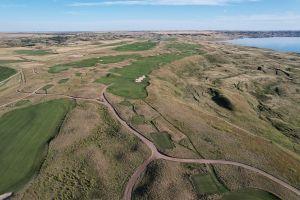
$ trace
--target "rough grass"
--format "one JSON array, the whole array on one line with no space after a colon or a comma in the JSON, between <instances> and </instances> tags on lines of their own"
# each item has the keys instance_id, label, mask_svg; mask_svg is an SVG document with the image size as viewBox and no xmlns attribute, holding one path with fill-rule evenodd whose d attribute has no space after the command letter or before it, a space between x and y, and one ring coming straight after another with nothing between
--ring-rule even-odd
<instances>
[{"instance_id":1,"label":"rough grass","mask_svg":"<svg viewBox=\"0 0 300 200\"><path fill-rule=\"evenodd\" d=\"M52 54L52 52L48 50L16 50L15 52L18 54L26 55L39 56L47 55Z\"/></svg>"},{"instance_id":2,"label":"rough grass","mask_svg":"<svg viewBox=\"0 0 300 200\"><path fill-rule=\"evenodd\" d=\"M239 199L248 200L279 200L281 199L277 197L272 194L269 193L261 190L255 189L243 189L238 191L237 191L226 194L222 197L222 200L241 200Z\"/></svg>"},{"instance_id":3,"label":"rough grass","mask_svg":"<svg viewBox=\"0 0 300 200\"><path fill-rule=\"evenodd\" d=\"M63 120L68 111L72 108L72 102L67 100L55 100L15 110L4 115L0 119L0 144L1 148L0 155L0 175L1 179L0 186L0 193L11 191L14 191L19 188L29 180L38 169L46 152L48 142L56 135Z\"/></svg>"},{"instance_id":4,"label":"rough grass","mask_svg":"<svg viewBox=\"0 0 300 200\"><path fill-rule=\"evenodd\" d=\"M184 57L183 55L171 54L161 54L163 55L144 57L139 59L135 62L130 65L126 66L122 68L117 68L110 70L111 73L100 79L96 81L108 85L113 84L108 87L108 91L115 95L125 97L131 99L142 99L147 97L147 93L146 88L148 85L148 81L145 80L141 83L136 83L134 80L144 75L149 75L153 70L158 68L163 65Z\"/></svg>"},{"instance_id":5,"label":"rough grass","mask_svg":"<svg viewBox=\"0 0 300 200\"><path fill-rule=\"evenodd\" d=\"M213 179L210 174L204 175L198 174L194 174L196 175L192 175L191 178L190 178L194 188L199 195L207 195L217 193L221 193L225 191L225 188L218 182Z\"/></svg>"},{"instance_id":6,"label":"rough grass","mask_svg":"<svg viewBox=\"0 0 300 200\"><path fill-rule=\"evenodd\" d=\"M75 62L68 63L56 65L49 68L48 72L51 73L59 73L63 71L69 70L71 68L81 68L92 67L96 65L97 64L108 64L121 62L130 59L136 59L140 56L136 55L119 55L115 56L109 56L101 57L86 59Z\"/></svg>"},{"instance_id":7,"label":"rough grass","mask_svg":"<svg viewBox=\"0 0 300 200\"><path fill-rule=\"evenodd\" d=\"M153 140L155 145L160 149L162 150L171 149L175 147L169 134L165 132L158 132L156 133L151 133L151 136Z\"/></svg>"},{"instance_id":8,"label":"rough grass","mask_svg":"<svg viewBox=\"0 0 300 200\"><path fill-rule=\"evenodd\" d=\"M119 51L142 51L149 50L155 47L158 43L156 42L146 41L148 42L138 42L130 44L125 45L118 47L114 48L114 50Z\"/></svg>"},{"instance_id":9,"label":"rough grass","mask_svg":"<svg viewBox=\"0 0 300 200\"><path fill-rule=\"evenodd\" d=\"M16 70L11 68L5 67L0 66L0 82L4 80L17 73L17 72Z\"/></svg>"}]
</instances>

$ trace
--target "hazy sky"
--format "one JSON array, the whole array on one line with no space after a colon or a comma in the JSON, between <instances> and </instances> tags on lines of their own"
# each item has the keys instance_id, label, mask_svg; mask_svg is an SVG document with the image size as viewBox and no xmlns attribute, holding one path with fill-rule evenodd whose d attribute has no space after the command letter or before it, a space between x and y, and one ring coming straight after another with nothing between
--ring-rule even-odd
<instances>
[{"instance_id":1,"label":"hazy sky","mask_svg":"<svg viewBox=\"0 0 300 200\"><path fill-rule=\"evenodd\" d=\"M300 0L121 0L14 0L0 0L0 31L97 31L130 30L300 30Z\"/></svg>"}]
</instances>

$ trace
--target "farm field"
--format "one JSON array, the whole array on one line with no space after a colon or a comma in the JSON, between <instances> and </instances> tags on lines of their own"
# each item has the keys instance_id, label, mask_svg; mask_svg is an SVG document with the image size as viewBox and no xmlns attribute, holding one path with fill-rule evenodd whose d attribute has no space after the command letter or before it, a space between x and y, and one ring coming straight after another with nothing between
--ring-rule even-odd
<instances>
[{"instance_id":1,"label":"farm field","mask_svg":"<svg viewBox=\"0 0 300 200\"><path fill-rule=\"evenodd\" d=\"M269 50L231 45L219 42L229 38L240 37L237 33L211 32L192 33L168 32L126 32L92 33L71 32L67 33L42 33L11 35L0 38L0 80L7 80L0 84L0 194L12 191L11 200L54 199L165 199L208 199L212 200L233 199L277 199L298 200L300 183L299 102L300 58L298 54L276 52Z\"/></svg>"}]
</instances>

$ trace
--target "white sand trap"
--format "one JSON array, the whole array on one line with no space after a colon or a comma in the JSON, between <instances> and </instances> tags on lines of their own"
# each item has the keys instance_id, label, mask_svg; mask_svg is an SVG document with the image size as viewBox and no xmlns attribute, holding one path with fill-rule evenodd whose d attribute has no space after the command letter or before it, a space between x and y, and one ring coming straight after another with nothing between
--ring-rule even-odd
<instances>
[{"instance_id":1,"label":"white sand trap","mask_svg":"<svg viewBox=\"0 0 300 200\"><path fill-rule=\"evenodd\" d=\"M140 77L135 80L136 83L140 83L147 77L144 75Z\"/></svg>"},{"instance_id":2,"label":"white sand trap","mask_svg":"<svg viewBox=\"0 0 300 200\"><path fill-rule=\"evenodd\" d=\"M12 197L12 192L8 192L10 193L7 193L0 195L0 200L3 200L9 198L11 195Z\"/></svg>"}]
</instances>

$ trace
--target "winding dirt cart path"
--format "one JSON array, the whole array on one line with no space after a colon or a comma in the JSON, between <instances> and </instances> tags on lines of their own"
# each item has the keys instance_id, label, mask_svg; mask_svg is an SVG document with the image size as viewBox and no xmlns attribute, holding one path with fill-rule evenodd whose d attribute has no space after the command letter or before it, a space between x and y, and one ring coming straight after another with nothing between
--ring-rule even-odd
<instances>
[{"instance_id":1,"label":"winding dirt cart path","mask_svg":"<svg viewBox=\"0 0 300 200\"><path fill-rule=\"evenodd\" d=\"M241 167L248 170L255 172L275 182L286 188L300 196L300 191L296 188L281 180L268 173L256 168L242 163L223 160L196 159L184 159L167 156L160 153L152 142L149 140L141 133L131 126L124 121L116 110L107 98L105 94L106 89L105 87L101 94L102 100L103 100L102 104L106 105L109 109L114 115L121 124L129 130L135 135L144 143L150 148L151 152L151 156L140 166L138 168L135 172L131 177L127 184L124 195L124 200L131 200L132 193L133 189L139 178L146 169L149 163L151 163L153 160L160 159L168 161L184 163L212 164L229 165Z\"/></svg>"},{"instance_id":2,"label":"winding dirt cart path","mask_svg":"<svg viewBox=\"0 0 300 200\"><path fill-rule=\"evenodd\" d=\"M133 190L138 180L145 171L147 167L152 161L160 159L173 162L187 163L208 164L215 164L237 166L255 172L277 183L291 191L300 196L300 191L296 188L281 180L268 173L256 168L242 163L224 160L195 159L187 159L172 157L163 154L159 152L154 144L141 133L125 121L121 117L117 111L109 101L105 94L107 86L105 87L101 93L100 99L94 99L82 97L71 96L60 94L40 94L36 92L45 86L42 86L27 95L27 96L0 106L0 108L5 106L16 102L32 95L55 95L67 98L82 100L90 101L98 103L106 106L111 112L119 122L121 124L125 127L143 142L151 151L151 156L141 164L130 178L126 186L123 198L125 200L131 200ZM12 194L11 192L7 194Z\"/></svg>"}]
</instances>

